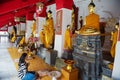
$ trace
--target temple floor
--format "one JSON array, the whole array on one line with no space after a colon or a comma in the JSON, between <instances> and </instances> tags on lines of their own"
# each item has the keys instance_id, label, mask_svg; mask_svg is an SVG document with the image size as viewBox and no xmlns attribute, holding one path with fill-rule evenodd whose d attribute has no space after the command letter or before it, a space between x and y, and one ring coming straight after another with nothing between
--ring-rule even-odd
<instances>
[{"instance_id":1,"label":"temple floor","mask_svg":"<svg viewBox=\"0 0 120 80\"><path fill-rule=\"evenodd\" d=\"M9 41L7 37L1 37L0 35L0 52L1 50L0 57L0 68L1 66L0 71L1 74L0 75L0 80L19 80L17 76L18 64L19 59L22 53L19 53L17 48L16 48L14 43L9 43ZM55 68L45 63L44 60L43 60L37 56L36 55L32 56L35 58L33 59L27 60L29 61L29 65L28 70L31 71L37 71L44 70L48 70L50 71L55 69ZM47 76L46 76L41 79L39 80L51 80L51 77Z\"/></svg>"},{"instance_id":2,"label":"temple floor","mask_svg":"<svg viewBox=\"0 0 120 80\"><path fill-rule=\"evenodd\" d=\"M1 37L0 35L0 80L19 80L17 77L17 71L15 67L14 63L11 57L10 56L8 51L7 48L12 46L11 43L10 44L7 37Z\"/></svg>"}]
</instances>

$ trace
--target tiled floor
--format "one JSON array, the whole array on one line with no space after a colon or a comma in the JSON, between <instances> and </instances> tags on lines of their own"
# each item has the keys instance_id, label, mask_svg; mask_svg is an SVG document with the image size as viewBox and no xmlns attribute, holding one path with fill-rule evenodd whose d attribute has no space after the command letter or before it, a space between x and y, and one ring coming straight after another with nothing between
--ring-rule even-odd
<instances>
[{"instance_id":1,"label":"tiled floor","mask_svg":"<svg viewBox=\"0 0 120 80\"><path fill-rule=\"evenodd\" d=\"M17 77L17 71L13 62L8 52L7 48L12 46L12 44L8 42L8 38L6 37L0 37L0 80L19 80Z\"/></svg>"}]
</instances>

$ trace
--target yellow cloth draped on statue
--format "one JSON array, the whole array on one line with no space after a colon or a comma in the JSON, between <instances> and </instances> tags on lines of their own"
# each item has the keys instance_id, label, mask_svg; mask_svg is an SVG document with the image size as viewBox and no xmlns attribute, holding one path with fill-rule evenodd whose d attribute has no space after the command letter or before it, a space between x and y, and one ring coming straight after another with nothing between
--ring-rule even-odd
<instances>
[{"instance_id":1,"label":"yellow cloth draped on statue","mask_svg":"<svg viewBox=\"0 0 120 80\"><path fill-rule=\"evenodd\" d=\"M118 31L116 31L112 33L112 38L111 38L113 42L112 43L111 52L110 50L111 54L111 55L114 59L115 55L115 52L117 40Z\"/></svg>"},{"instance_id":2,"label":"yellow cloth draped on statue","mask_svg":"<svg viewBox=\"0 0 120 80\"><path fill-rule=\"evenodd\" d=\"M90 13L87 17L86 15L86 23L85 28L87 28L91 27L97 30L100 30L99 25L99 15L98 15L94 13L91 14Z\"/></svg>"},{"instance_id":3,"label":"yellow cloth draped on statue","mask_svg":"<svg viewBox=\"0 0 120 80\"><path fill-rule=\"evenodd\" d=\"M50 46L50 32L47 26L44 26L45 38L44 36L45 40L44 46L47 48L51 47Z\"/></svg>"},{"instance_id":4,"label":"yellow cloth draped on statue","mask_svg":"<svg viewBox=\"0 0 120 80\"><path fill-rule=\"evenodd\" d=\"M44 45L46 48L50 48L53 43L54 37L54 28L53 19L51 18L46 20L46 26L45 24L43 28L45 29L42 31L41 30L40 37L41 41ZM44 31L44 35L43 33Z\"/></svg>"},{"instance_id":5,"label":"yellow cloth draped on statue","mask_svg":"<svg viewBox=\"0 0 120 80\"><path fill-rule=\"evenodd\" d=\"M71 50L72 49L72 45L71 34L70 29L68 29L65 31L64 42L64 49Z\"/></svg>"},{"instance_id":6,"label":"yellow cloth draped on statue","mask_svg":"<svg viewBox=\"0 0 120 80\"><path fill-rule=\"evenodd\" d=\"M100 31L99 22L99 15L98 15L94 13L91 14L90 13L87 17L86 15L86 25L82 27L83 28L79 30L81 31L85 31L87 29L91 28L97 31Z\"/></svg>"},{"instance_id":7,"label":"yellow cloth draped on statue","mask_svg":"<svg viewBox=\"0 0 120 80\"><path fill-rule=\"evenodd\" d=\"M52 17L51 19L47 19L46 22L48 30L50 36L49 37L49 41L51 45L53 43L54 35L54 25Z\"/></svg>"}]
</instances>

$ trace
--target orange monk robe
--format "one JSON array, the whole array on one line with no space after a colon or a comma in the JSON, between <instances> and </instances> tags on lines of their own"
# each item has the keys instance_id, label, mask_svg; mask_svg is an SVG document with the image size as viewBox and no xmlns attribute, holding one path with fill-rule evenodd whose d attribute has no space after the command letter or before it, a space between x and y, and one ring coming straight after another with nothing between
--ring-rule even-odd
<instances>
[{"instance_id":1,"label":"orange monk robe","mask_svg":"<svg viewBox=\"0 0 120 80\"><path fill-rule=\"evenodd\" d=\"M99 15L98 15L94 13L92 13L93 14L89 14L87 17L86 15L86 25L81 28L80 30L81 32L88 28L93 28L97 30L98 31L100 31L99 22Z\"/></svg>"},{"instance_id":2,"label":"orange monk robe","mask_svg":"<svg viewBox=\"0 0 120 80\"><path fill-rule=\"evenodd\" d=\"M118 31L115 31L112 35L112 42L113 40L111 49L110 53L111 51L111 55L114 59L115 55L115 52L117 40Z\"/></svg>"},{"instance_id":3,"label":"orange monk robe","mask_svg":"<svg viewBox=\"0 0 120 80\"><path fill-rule=\"evenodd\" d=\"M72 50L70 49L72 49L72 45L71 34L70 29L67 29L65 33L64 40L64 49Z\"/></svg>"},{"instance_id":4,"label":"orange monk robe","mask_svg":"<svg viewBox=\"0 0 120 80\"><path fill-rule=\"evenodd\" d=\"M98 30L100 30L99 23L99 15L98 15L94 13L91 14L90 13L87 17L86 15L86 23L85 27L90 27L94 28Z\"/></svg>"}]
</instances>

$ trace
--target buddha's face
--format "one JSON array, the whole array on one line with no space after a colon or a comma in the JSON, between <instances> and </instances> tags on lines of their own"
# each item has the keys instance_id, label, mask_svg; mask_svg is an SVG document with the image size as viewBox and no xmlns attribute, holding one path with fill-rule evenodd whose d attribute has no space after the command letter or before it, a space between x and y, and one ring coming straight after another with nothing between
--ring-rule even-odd
<instances>
[{"instance_id":1,"label":"buddha's face","mask_svg":"<svg viewBox=\"0 0 120 80\"><path fill-rule=\"evenodd\" d=\"M66 28L69 29L70 29L71 26L70 25Z\"/></svg>"},{"instance_id":2,"label":"buddha's face","mask_svg":"<svg viewBox=\"0 0 120 80\"><path fill-rule=\"evenodd\" d=\"M33 23L35 23L35 20L33 20Z\"/></svg>"},{"instance_id":3,"label":"buddha's face","mask_svg":"<svg viewBox=\"0 0 120 80\"><path fill-rule=\"evenodd\" d=\"M118 29L119 27L119 25L115 25L115 28Z\"/></svg>"},{"instance_id":4,"label":"buddha's face","mask_svg":"<svg viewBox=\"0 0 120 80\"><path fill-rule=\"evenodd\" d=\"M91 6L88 7L90 15L92 13L94 13L95 9L95 7Z\"/></svg>"},{"instance_id":5,"label":"buddha's face","mask_svg":"<svg viewBox=\"0 0 120 80\"><path fill-rule=\"evenodd\" d=\"M48 12L47 14L48 18L51 18L52 16L52 14Z\"/></svg>"}]
</instances>

